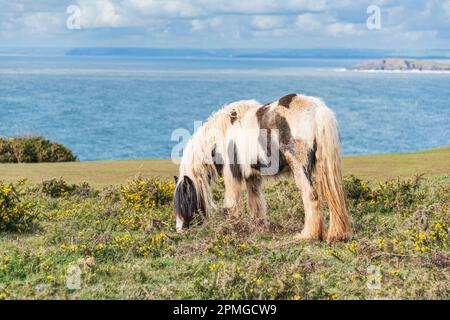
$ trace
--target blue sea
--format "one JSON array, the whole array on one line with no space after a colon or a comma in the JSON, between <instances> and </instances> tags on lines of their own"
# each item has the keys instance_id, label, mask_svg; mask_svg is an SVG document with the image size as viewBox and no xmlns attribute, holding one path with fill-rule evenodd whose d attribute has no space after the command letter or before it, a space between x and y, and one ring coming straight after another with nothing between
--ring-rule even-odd
<instances>
[{"instance_id":1,"label":"blue sea","mask_svg":"<svg viewBox=\"0 0 450 320\"><path fill-rule=\"evenodd\" d=\"M365 72L348 71L344 69L361 60L337 59L192 58L98 57L62 56L0 56L0 136L38 134L70 146L81 161L109 159L148 158L167 158L178 141L171 141L171 134L175 129L182 128L193 131L195 121L205 120L211 113L227 103L243 99L256 99L263 103L273 101L286 94L295 92L321 97L336 113L340 126L343 154L365 154L413 151L450 144L450 73Z\"/></svg>"}]
</instances>

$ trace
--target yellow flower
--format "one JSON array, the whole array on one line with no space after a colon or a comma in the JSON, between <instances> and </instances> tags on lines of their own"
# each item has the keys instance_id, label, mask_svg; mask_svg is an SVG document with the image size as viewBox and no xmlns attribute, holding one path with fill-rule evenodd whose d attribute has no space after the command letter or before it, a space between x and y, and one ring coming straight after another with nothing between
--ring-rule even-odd
<instances>
[{"instance_id":1,"label":"yellow flower","mask_svg":"<svg viewBox=\"0 0 450 320\"><path fill-rule=\"evenodd\" d=\"M357 252L358 247L358 243L356 241L352 241L351 244L348 245L348 248L351 252L356 254Z\"/></svg>"},{"instance_id":2,"label":"yellow flower","mask_svg":"<svg viewBox=\"0 0 450 320\"><path fill-rule=\"evenodd\" d=\"M394 269L389 272L392 277L395 277L399 275L400 271L399 269Z\"/></svg>"},{"instance_id":3,"label":"yellow flower","mask_svg":"<svg viewBox=\"0 0 450 320\"><path fill-rule=\"evenodd\" d=\"M302 300L303 299L302 296L298 295L294 295L292 298L292 300Z\"/></svg>"},{"instance_id":4,"label":"yellow flower","mask_svg":"<svg viewBox=\"0 0 450 320\"><path fill-rule=\"evenodd\" d=\"M302 277L302 275L298 273L297 273L293 275L293 278L296 279L301 279Z\"/></svg>"}]
</instances>

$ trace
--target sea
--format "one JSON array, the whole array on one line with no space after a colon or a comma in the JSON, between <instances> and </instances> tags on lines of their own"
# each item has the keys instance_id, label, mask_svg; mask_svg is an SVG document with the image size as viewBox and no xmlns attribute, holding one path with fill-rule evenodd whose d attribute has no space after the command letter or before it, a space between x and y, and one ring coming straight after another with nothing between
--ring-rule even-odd
<instances>
[{"instance_id":1,"label":"sea","mask_svg":"<svg viewBox=\"0 0 450 320\"><path fill-rule=\"evenodd\" d=\"M450 145L450 72L378 72L348 71L349 67L362 61L357 59L300 58L204 57L122 57L49 55L2 55L0 59L0 136L41 135L69 146L81 161L142 158L168 158L179 141L172 134L180 129L193 133L195 124L206 119L214 111L231 102L244 99L255 99L263 103L274 101L287 94L295 92L322 98L329 107L335 111L339 123L343 155L405 152Z\"/></svg>"}]
</instances>

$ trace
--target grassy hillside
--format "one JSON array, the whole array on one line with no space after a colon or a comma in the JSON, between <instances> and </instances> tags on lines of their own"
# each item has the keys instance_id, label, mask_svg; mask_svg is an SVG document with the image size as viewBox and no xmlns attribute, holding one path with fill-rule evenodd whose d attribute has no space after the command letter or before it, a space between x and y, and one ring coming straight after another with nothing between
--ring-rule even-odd
<instances>
[{"instance_id":1,"label":"grassy hillside","mask_svg":"<svg viewBox=\"0 0 450 320\"><path fill-rule=\"evenodd\" d=\"M139 175L146 177L151 176L159 176L170 179L177 174L177 166L168 159L145 159L141 160L107 161L64 163L14 164L0 164L0 180L11 182L25 178L31 183L37 183L53 177L62 177L69 182L73 183L88 182L95 187L102 188L110 185L123 184L129 179ZM344 174L353 174L363 178L378 179L394 178L398 176L410 176L416 173L423 173L429 176L449 175L450 171L450 147L446 147L411 153L353 156L344 157Z\"/></svg>"},{"instance_id":2,"label":"grassy hillside","mask_svg":"<svg viewBox=\"0 0 450 320\"><path fill-rule=\"evenodd\" d=\"M30 182L9 185L0 183L0 299L219 299L450 299L450 247L449 224L450 218L449 147L410 154L351 157L345 159L346 173L354 173L366 180L347 175L345 185L354 234L351 242L328 245L322 242L295 241L293 236L303 228L304 211L298 192L291 179L267 185L264 190L268 206L270 226L268 230L257 229L247 211L244 198L240 218L228 219L218 210L203 220L197 215L194 225L182 235L175 232L172 205L173 184L170 177L176 168L165 160L146 160L40 165L2 165L0 171L4 180L15 181L26 176ZM167 182L155 178L124 181L138 173L169 177ZM214 186L214 196L218 204L222 203L223 186L220 182ZM51 176L62 176L71 183L62 180L40 181ZM426 179L412 175L416 172L427 173ZM385 180L402 174L403 179ZM97 190L91 188L83 181L89 181Z\"/></svg>"}]
</instances>

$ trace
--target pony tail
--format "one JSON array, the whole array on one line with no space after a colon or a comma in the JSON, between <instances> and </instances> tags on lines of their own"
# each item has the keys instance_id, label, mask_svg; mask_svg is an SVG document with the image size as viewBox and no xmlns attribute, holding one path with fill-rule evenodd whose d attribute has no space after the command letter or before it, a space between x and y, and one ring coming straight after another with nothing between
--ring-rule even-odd
<instances>
[{"instance_id":1,"label":"pony tail","mask_svg":"<svg viewBox=\"0 0 450 320\"><path fill-rule=\"evenodd\" d=\"M328 243L343 240L347 240L351 238L351 229L345 195L343 188L341 167L340 148L340 142L338 128L334 113L321 102L316 109L315 120L316 127L315 136L317 147L316 153L317 165L317 175L316 179L321 193L328 205L330 214L330 224L327 239Z\"/></svg>"}]
</instances>

